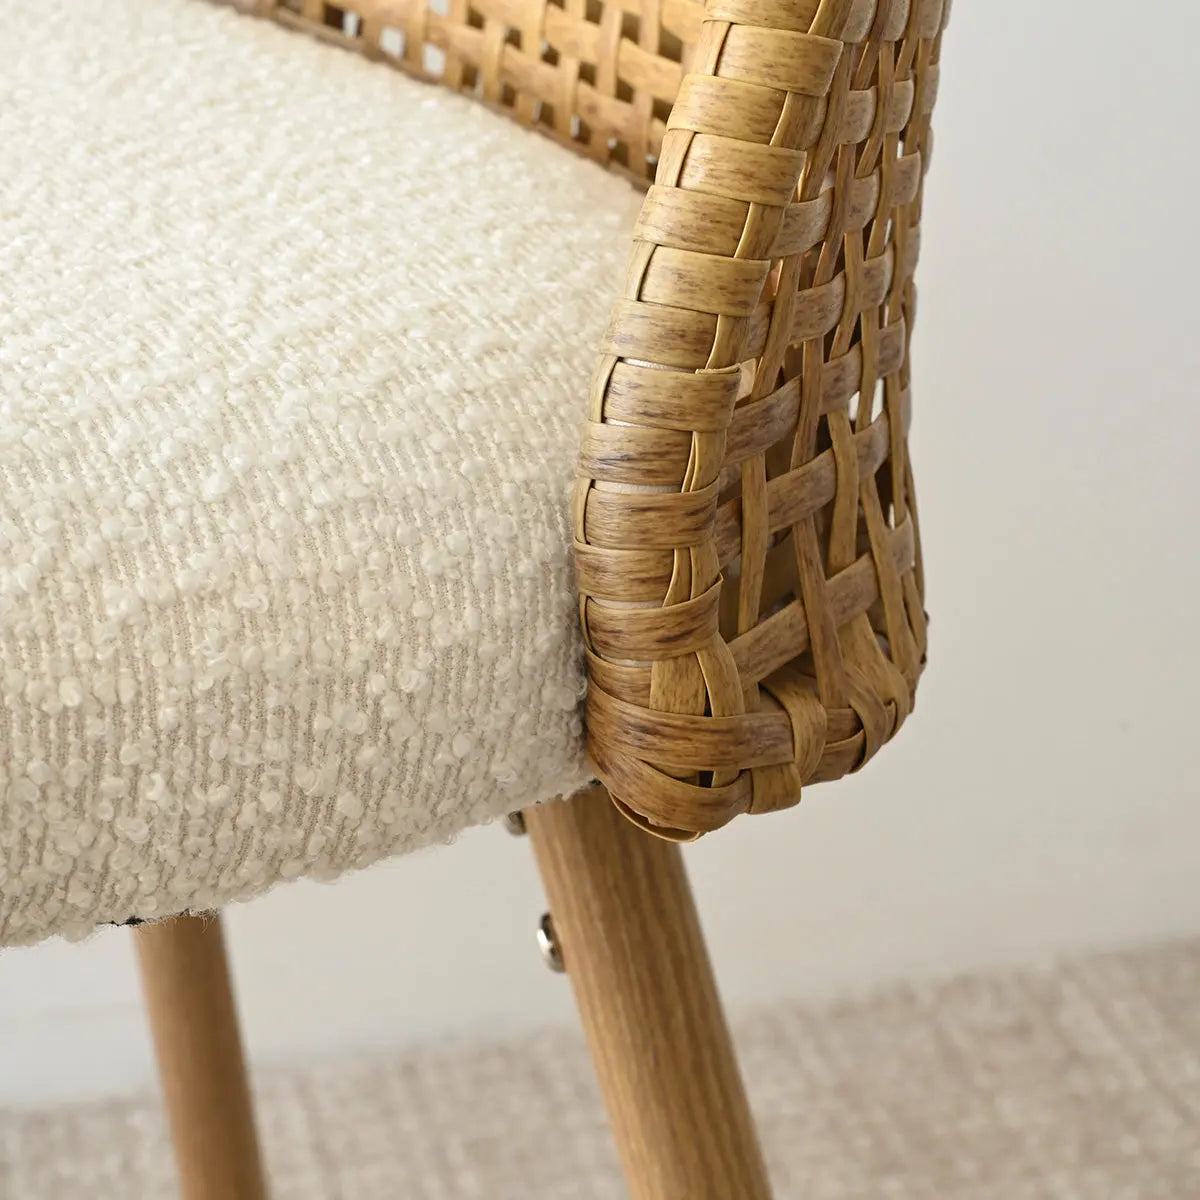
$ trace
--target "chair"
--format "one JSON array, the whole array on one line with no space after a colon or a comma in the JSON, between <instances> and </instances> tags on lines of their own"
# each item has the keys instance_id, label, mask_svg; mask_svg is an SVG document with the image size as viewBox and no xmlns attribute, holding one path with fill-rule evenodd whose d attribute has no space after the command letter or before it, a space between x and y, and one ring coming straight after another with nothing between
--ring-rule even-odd
<instances>
[{"instance_id":1,"label":"chair","mask_svg":"<svg viewBox=\"0 0 1200 1200\"><path fill-rule=\"evenodd\" d=\"M185 1197L227 1200L264 1194L217 908L295 876L330 877L502 815L529 832L554 915L543 940L571 977L633 1196L751 1200L771 1194L677 846L735 818L794 806L804 784L836 778L868 761L909 715L926 653L923 583L907 430L921 192L947 3L937 0L255 0L252 16L199 0L61 0L15 11L1 34L0 280L0 945L133 919Z\"/></svg>"}]
</instances>

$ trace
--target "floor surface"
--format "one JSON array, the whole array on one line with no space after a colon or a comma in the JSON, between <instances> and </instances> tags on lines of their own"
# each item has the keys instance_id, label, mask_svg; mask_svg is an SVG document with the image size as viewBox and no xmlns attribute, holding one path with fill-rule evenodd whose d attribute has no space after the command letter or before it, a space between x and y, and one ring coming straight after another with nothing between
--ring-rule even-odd
<instances>
[{"instance_id":1,"label":"floor surface","mask_svg":"<svg viewBox=\"0 0 1200 1200\"><path fill-rule=\"evenodd\" d=\"M779 1200L1187 1200L1200 1197L1200 945L1199 941L1064 962L1050 971L981 975L923 987L897 985L835 1004L775 1006L741 1014L735 1029ZM380 1059L332 1061L308 1069L260 1072L255 1086L274 1200L619 1200L625 1194L582 1042L573 1032L554 1032L518 1042L456 1045ZM165 1200L176 1195L164 1129L154 1096L44 1111L0 1111L0 1195L7 1200Z\"/></svg>"}]
</instances>

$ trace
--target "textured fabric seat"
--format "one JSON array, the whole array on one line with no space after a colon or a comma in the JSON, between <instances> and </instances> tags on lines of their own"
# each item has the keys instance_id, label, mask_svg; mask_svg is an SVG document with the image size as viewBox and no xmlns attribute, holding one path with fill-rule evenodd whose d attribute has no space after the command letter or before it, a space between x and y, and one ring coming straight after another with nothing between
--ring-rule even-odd
<instances>
[{"instance_id":1,"label":"textured fabric seat","mask_svg":"<svg viewBox=\"0 0 1200 1200\"><path fill-rule=\"evenodd\" d=\"M569 559L569 498L592 358L617 286L640 196L624 181L462 98L199 0L52 0L10 9L0 30L0 747L0 944L218 904L298 875L331 876L586 782L579 709L584 685Z\"/></svg>"}]
</instances>

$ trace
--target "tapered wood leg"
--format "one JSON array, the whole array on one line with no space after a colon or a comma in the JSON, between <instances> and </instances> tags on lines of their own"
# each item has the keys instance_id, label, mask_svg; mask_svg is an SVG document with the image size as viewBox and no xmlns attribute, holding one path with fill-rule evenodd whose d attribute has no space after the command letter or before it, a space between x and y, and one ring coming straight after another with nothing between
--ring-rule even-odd
<instances>
[{"instance_id":1,"label":"tapered wood leg","mask_svg":"<svg viewBox=\"0 0 1200 1200\"><path fill-rule=\"evenodd\" d=\"M220 918L215 914L203 914L138 926L135 935L147 1008L152 1031L184 1200L265 1200L266 1195Z\"/></svg>"},{"instance_id":2,"label":"tapered wood leg","mask_svg":"<svg viewBox=\"0 0 1200 1200\"><path fill-rule=\"evenodd\" d=\"M679 848L639 831L617 813L598 786L575 797L525 810L525 820L548 895L555 934L572 984L634 1200L770 1200L770 1188Z\"/></svg>"}]
</instances>

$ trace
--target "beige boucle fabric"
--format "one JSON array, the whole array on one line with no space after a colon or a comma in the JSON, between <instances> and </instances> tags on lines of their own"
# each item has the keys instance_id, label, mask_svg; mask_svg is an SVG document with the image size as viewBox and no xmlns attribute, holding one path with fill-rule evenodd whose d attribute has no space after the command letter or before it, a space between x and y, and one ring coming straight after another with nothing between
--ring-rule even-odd
<instances>
[{"instance_id":1,"label":"beige boucle fabric","mask_svg":"<svg viewBox=\"0 0 1200 1200\"><path fill-rule=\"evenodd\" d=\"M1066 963L1053 970L968 977L934 986L896 986L837 1004L772 1006L744 1013L735 1025L752 1102L759 1120L778 1200L1196 1200L1200 1186L1200 941ZM473 1044L377 1060L335 1061L309 1070L261 1072L256 1086L274 1200L619 1200L626 1195L583 1047L573 1034L555 1033L513 1043ZM165 1133L152 1098L38 1112L0 1112L0 1195L29 1200L168 1200L175 1197Z\"/></svg>"},{"instance_id":2,"label":"beige boucle fabric","mask_svg":"<svg viewBox=\"0 0 1200 1200\"><path fill-rule=\"evenodd\" d=\"M569 496L592 359L617 289L639 198L628 184L469 102L343 52L197 0L0 0L0 945L250 896L284 877L334 875L586 782L578 706L584 685L569 562Z\"/></svg>"}]
</instances>

